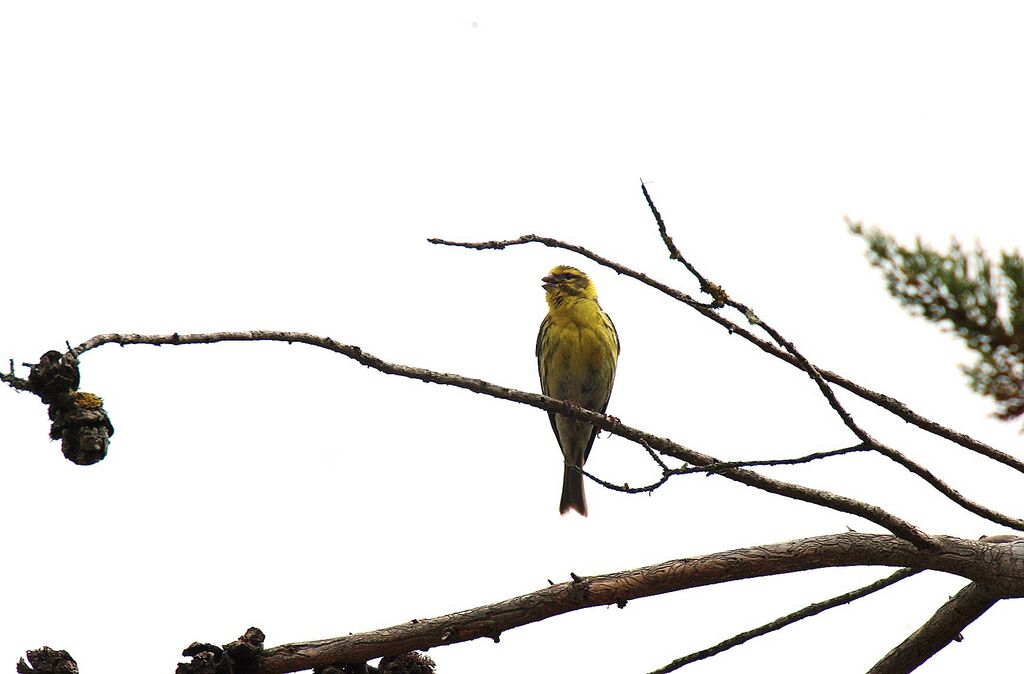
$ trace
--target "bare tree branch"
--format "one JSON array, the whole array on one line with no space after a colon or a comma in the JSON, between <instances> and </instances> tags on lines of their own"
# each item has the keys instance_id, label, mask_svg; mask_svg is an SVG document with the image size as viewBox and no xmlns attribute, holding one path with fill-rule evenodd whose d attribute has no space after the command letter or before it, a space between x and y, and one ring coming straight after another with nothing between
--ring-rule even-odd
<instances>
[{"instance_id":1,"label":"bare tree branch","mask_svg":"<svg viewBox=\"0 0 1024 674\"><path fill-rule=\"evenodd\" d=\"M668 233L667 228L646 187L645 183L641 182L642 192L659 229L659 233L669 253L670 258L683 264L686 268L699 282L701 291L711 295L714 303L710 308L718 308L726 306L729 298L720 286L709 281L683 256L671 237Z\"/></svg>"},{"instance_id":2,"label":"bare tree branch","mask_svg":"<svg viewBox=\"0 0 1024 674\"><path fill-rule=\"evenodd\" d=\"M899 451L884 445L876 443L873 448L881 454L901 465L911 472L920 477L950 500L958 504L966 510L991 521L1024 532L1024 520L1006 515L965 497L938 477L925 467L911 460Z\"/></svg>"},{"instance_id":3,"label":"bare tree branch","mask_svg":"<svg viewBox=\"0 0 1024 674\"><path fill-rule=\"evenodd\" d=\"M758 317L750 307L731 298L719 285L709 281L684 257L667 232L667 228L645 185L641 183L642 192L658 227L660 235L668 250L671 258L682 263L698 280L703 290L712 294L716 302L733 308L742 313L752 323L760 327L797 360L797 365L812 378L832 409L838 414L844 423L862 442L921 478L945 496L970 512L994 522L1020 530L1024 530L1024 520L1005 515L966 498L927 469L897 450L877 441L856 423L852 416L839 402L831 388L825 381L814 366L799 352L793 344L767 323Z\"/></svg>"},{"instance_id":4,"label":"bare tree branch","mask_svg":"<svg viewBox=\"0 0 1024 674\"><path fill-rule=\"evenodd\" d=\"M640 487L632 487L627 484L618 485L597 477L585 470L576 469L593 481L610 490L631 494L651 492L661 487L673 476L700 473L713 474L725 468L740 467L762 467L799 464L821 459L858 452L879 451L931 484L935 489L966 510L986 519L1024 532L1024 520L1007 516L984 505L968 499L936 476L924 467L906 458L902 453L880 445L872 446L863 444L846 448L813 453L805 456L789 459L774 459L743 461L731 461L713 465L692 466L681 468L670 468L662 464L662 476L656 481Z\"/></svg>"},{"instance_id":5,"label":"bare tree branch","mask_svg":"<svg viewBox=\"0 0 1024 674\"><path fill-rule=\"evenodd\" d=\"M27 380L16 376L15 371L14 359L9 359L9 373L0 373L0 381L6 383L14 389L18 391L32 391L32 387ZM30 368L32 364L22 364Z\"/></svg>"},{"instance_id":6,"label":"bare tree branch","mask_svg":"<svg viewBox=\"0 0 1024 674\"><path fill-rule=\"evenodd\" d=\"M662 470L662 475L656 482L640 487L631 487L627 484L619 485L609 482L595 476L583 469L571 466L593 481L608 489L625 493L642 493L654 491L674 476L701 473L709 475L713 474L724 468L749 467L763 467L801 464L821 459L853 453L872 451L872 448L862 443L854 446L840 449L817 452L800 457L785 459L774 459L743 461L731 461L702 466L690 466L682 468L671 468L664 463L650 447L644 447Z\"/></svg>"},{"instance_id":7,"label":"bare tree branch","mask_svg":"<svg viewBox=\"0 0 1024 674\"><path fill-rule=\"evenodd\" d=\"M480 250L502 250L510 246L534 243L574 252L618 273L632 278L669 296L693 308L731 333L739 335L763 351L798 368L800 364L796 357L766 340L760 338L716 312L713 305L707 305L682 292L653 279L646 275L597 254L585 248L547 237L529 234L515 239L474 243L449 241L437 238L428 239L429 243ZM1024 461L964 434L953 430L916 413L903 403L890 396L870 390L826 369L816 368L821 377L878 406L921 429L1024 473Z\"/></svg>"},{"instance_id":8,"label":"bare tree branch","mask_svg":"<svg viewBox=\"0 0 1024 674\"><path fill-rule=\"evenodd\" d=\"M483 638L497 640L504 631L584 608L608 605L624 606L630 600L719 583L827 567L873 565L931 569L974 578L986 578L998 582L1002 596L1024 594L1024 573L1009 546L999 546L949 537L940 537L937 550L921 550L901 539L886 535L843 533L715 553L604 575L583 577L500 602L439 617L416 620L375 631L329 639L283 645L265 650L260 671L264 674L280 674L333 664L365 662L374 658Z\"/></svg>"},{"instance_id":9,"label":"bare tree branch","mask_svg":"<svg viewBox=\"0 0 1024 674\"><path fill-rule=\"evenodd\" d=\"M73 349L76 356L105 344L127 345L131 344L168 345L203 344L231 341L276 341L307 344L344 355L378 371L431 383L450 385L586 421L604 430L683 461L700 466L718 464L715 473L761 490L862 517L921 547L933 546L932 538L912 524L876 506L836 494L770 478L742 468L720 468L721 462L714 457L687 448L668 439L655 436L624 424L618 420L553 398L500 386L481 380L387 362L366 352L357 346L342 344L331 339L306 333L269 331L250 331L164 335L114 334L97 335Z\"/></svg>"},{"instance_id":10,"label":"bare tree branch","mask_svg":"<svg viewBox=\"0 0 1024 674\"><path fill-rule=\"evenodd\" d=\"M727 326L730 331L740 334L766 351L789 362L809 375L815 382L830 405L860 440L891 460L903 466L926 481L942 494L968 511L999 524L1024 531L1024 519L1012 517L986 507L965 497L921 465L916 463L900 452L876 440L856 424L852 417L839 402L825 380L826 371L821 371L803 357L796 348L776 331L756 316L750 308L729 298L717 285L709 284L717 294L716 303L725 304L743 312L750 322L765 329L785 350L779 349L720 316L710 306L702 304L685 294L654 281L645 275L622 266L576 245L533 235L526 235L518 239L476 243L454 242L433 238L427 240L432 243L480 250L491 249L503 249L508 246L534 242L576 252L616 271L641 281L696 309L709 318ZM1024 469L1024 464L992 448L995 455L990 457L1016 468ZM655 484L642 488L624 488L619 490L633 493L653 490L666 482L664 474ZM593 479L606 487L611 485L588 474ZM696 273L703 283L711 283ZM654 208L648 195L648 203Z\"/></svg>"},{"instance_id":11,"label":"bare tree branch","mask_svg":"<svg viewBox=\"0 0 1024 674\"><path fill-rule=\"evenodd\" d=\"M941 607L937 611L929 620L871 668L867 674L901 674L913 671L940 650L953 641L962 641L961 631L977 619L1002 598L1000 594L980 583L975 582L967 585Z\"/></svg>"},{"instance_id":12,"label":"bare tree branch","mask_svg":"<svg viewBox=\"0 0 1024 674\"><path fill-rule=\"evenodd\" d=\"M713 472L722 467L765 467L802 464L821 459L854 453L871 451L871 447L861 443L853 446L839 449L816 452L799 457L786 459L774 459L724 462L718 466L710 466L698 468L691 467L677 470L678 475L695 472Z\"/></svg>"},{"instance_id":13,"label":"bare tree branch","mask_svg":"<svg viewBox=\"0 0 1024 674\"><path fill-rule=\"evenodd\" d=\"M658 669L654 670L649 674L666 674L694 662L711 657L760 636L771 633L798 621L821 613L835 607L844 605L883 589L920 572L920 569L902 569L887 577L853 591L842 594L825 601L815 603L756 628L736 635L713 646L677 659Z\"/></svg>"},{"instance_id":14,"label":"bare tree branch","mask_svg":"<svg viewBox=\"0 0 1024 674\"><path fill-rule=\"evenodd\" d=\"M771 336L773 340L795 358L797 366L805 372L815 383L830 406L861 442L874 446L878 444L869 434L856 423L852 416L839 402L831 388L824 380L815 368L789 340L762 319L748 306L731 298L718 284L709 281L683 256L668 233L666 226L645 185L641 182L642 192L658 227L659 231L672 259L680 262L698 279L702 291L712 294L716 306L729 306L744 315L751 324L758 326Z\"/></svg>"},{"instance_id":15,"label":"bare tree branch","mask_svg":"<svg viewBox=\"0 0 1024 674\"><path fill-rule=\"evenodd\" d=\"M899 402L858 386L813 365L793 345L745 305L730 298L723 289L701 275L678 251L644 185L643 191L671 256L686 266L713 300L709 305L574 245L531 235L513 241L461 244L431 239L435 243L482 249L533 242L570 250L659 289L808 374L847 427L862 441L856 446L789 459L726 462L624 424L618 420L555 399L500 386L485 381L387 362L354 346L306 333L267 331L158 335L119 334L97 335L67 353L72 358L105 344L183 345L232 341L269 341L296 342L330 350L384 373L466 389L582 420L643 446L663 471L660 481L642 488L619 487L585 474L608 488L632 492L654 490L675 475L699 472L718 475L769 492L859 516L891 531L897 537L851 533L723 552L602 576L581 578L488 606L357 635L272 648L261 654L261 671L269 674L371 659L483 637L499 640L502 631L582 608L615 603L621 607L632 599L698 586L830 566L877 565L909 567L871 585L810 606L667 665L657 672L668 672L820 612L874 592L926 568L957 574L975 581L939 610L932 619L877 664L873 672L910 671L945 645L1000 598L1024 596L1024 569L1010 547L930 535L882 508L847 497L767 477L747 469L753 466L790 465L853 452L875 450L911 471L962 507L990 520L1024 532L1024 519L1009 517L969 500L922 466L872 438L840 404L828 382L839 385L930 432L1024 472L1024 462L922 418L920 424L900 412L917 417ZM740 311L752 325L760 326L776 345L717 315L722 306ZM693 465L669 469L658 452ZM21 388L13 368L0 379L17 389Z\"/></svg>"}]
</instances>

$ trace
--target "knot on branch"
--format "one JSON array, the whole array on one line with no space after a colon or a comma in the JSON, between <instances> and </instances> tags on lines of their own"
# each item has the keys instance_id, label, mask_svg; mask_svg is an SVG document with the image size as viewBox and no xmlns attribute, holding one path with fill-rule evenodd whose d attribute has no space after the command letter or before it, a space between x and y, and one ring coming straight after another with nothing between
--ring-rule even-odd
<instances>
[{"instance_id":1,"label":"knot on branch","mask_svg":"<svg viewBox=\"0 0 1024 674\"><path fill-rule=\"evenodd\" d=\"M190 662L177 664L176 674L254 674L258 671L265 638L264 632L255 627L250 627L243 635L236 640L221 647L213 644L194 642L182 652L183 656L191 658Z\"/></svg>"},{"instance_id":2,"label":"knot on branch","mask_svg":"<svg viewBox=\"0 0 1024 674\"><path fill-rule=\"evenodd\" d=\"M78 674L79 670L76 662L67 651L45 647L27 652L28 664L22 657L17 664L16 669L18 674Z\"/></svg>"},{"instance_id":3,"label":"knot on branch","mask_svg":"<svg viewBox=\"0 0 1024 674\"><path fill-rule=\"evenodd\" d=\"M701 291L711 296L713 301L711 308L721 308L726 306L731 300L726 291L718 285L712 282L702 278L701 281Z\"/></svg>"},{"instance_id":4,"label":"knot on branch","mask_svg":"<svg viewBox=\"0 0 1024 674\"><path fill-rule=\"evenodd\" d=\"M573 603L581 603L585 601L590 589L590 581L585 577L578 576L577 574L571 572L570 575L572 579L571 583L567 584L567 591L569 599Z\"/></svg>"},{"instance_id":5,"label":"knot on branch","mask_svg":"<svg viewBox=\"0 0 1024 674\"><path fill-rule=\"evenodd\" d=\"M105 458L114 429L104 408L102 398L94 394L77 390L80 382L80 376L77 357L71 352L65 354L52 350L45 353L37 364L31 366L26 388L40 397L41 401L49 406L49 417L51 421L50 437L55 440L61 440L63 453L66 458L79 465L91 465Z\"/></svg>"}]
</instances>

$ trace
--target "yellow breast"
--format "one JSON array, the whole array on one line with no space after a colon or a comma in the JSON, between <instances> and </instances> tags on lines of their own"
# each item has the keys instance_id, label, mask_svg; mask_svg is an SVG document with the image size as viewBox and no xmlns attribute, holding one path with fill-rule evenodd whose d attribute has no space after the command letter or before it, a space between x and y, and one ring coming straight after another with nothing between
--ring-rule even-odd
<instances>
[{"instance_id":1,"label":"yellow breast","mask_svg":"<svg viewBox=\"0 0 1024 674\"><path fill-rule=\"evenodd\" d=\"M547 331L539 352L543 387L548 395L562 399L568 399L591 409L602 407L607 400L614 377L618 351L618 344L614 329L596 301L582 300L549 311Z\"/></svg>"}]
</instances>

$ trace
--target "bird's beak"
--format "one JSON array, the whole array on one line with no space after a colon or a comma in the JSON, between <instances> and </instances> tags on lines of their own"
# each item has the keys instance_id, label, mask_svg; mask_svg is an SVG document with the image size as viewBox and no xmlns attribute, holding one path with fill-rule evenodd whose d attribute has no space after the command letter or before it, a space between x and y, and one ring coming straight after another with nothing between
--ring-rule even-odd
<instances>
[{"instance_id":1,"label":"bird's beak","mask_svg":"<svg viewBox=\"0 0 1024 674\"><path fill-rule=\"evenodd\" d=\"M547 291L553 289L556 283L556 280L553 276L549 275L542 278L543 283L542 287Z\"/></svg>"}]
</instances>

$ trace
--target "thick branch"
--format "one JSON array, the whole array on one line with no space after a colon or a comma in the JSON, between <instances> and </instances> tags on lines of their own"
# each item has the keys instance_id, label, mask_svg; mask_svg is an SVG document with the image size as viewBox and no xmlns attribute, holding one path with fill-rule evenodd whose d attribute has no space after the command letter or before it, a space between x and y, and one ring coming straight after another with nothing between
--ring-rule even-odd
<instances>
[{"instance_id":1,"label":"thick branch","mask_svg":"<svg viewBox=\"0 0 1024 674\"><path fill-rule=\"evenodd\" d=\"M503 631L584 608L615 604L621 606L631 600L691 588L738 580L837 566L872 565L931 569L999 583L1003 596L1024 593L1024 573L1011 548L942 536L935 551L923 551L904 541L887 535L845 533L716 553L694 558L676 560L623 572L581 578L489 605L435 618L416 620L384 629L320 641L288 644L264 650L262 674L280 674L338 663L359 663L381 656L419 650L481 638L498 639Z\"/></svg>"},{"instance_id":2,"label":"thick branch","mask_svg":"<svg viewBox=\"0 0 1024 674\"><path fill-rule=\"evenodd\" d=\"M913 671L932 656L951 642L962 640L960 632L977 619L1002 598L1000 594L982 584L970 583L943 605L929 620L870 669L868 674L902 674Z\"/></svg>"},{"instance_id":3,"label":"thick branch","mask_svg":"<svg viewBox=\"0 0 1024 674\"><path fill-rule=\"evenodd\" d=\"M597 254L585 248L547 237L529 234L516 239L473 243L454 242L436 238L427 239L430 243L468 248L478 250L499 250L515 245L534 243L574 252L618 273L635 279L693 308L707 318L717 323L733 334L739 335L763 351L796 367L801 367L797 357L718 314L713 305L705 305L686 294L651 278L646 275ZM821 377L878 406L921 429L1024 473L1024 461L999 450L962 433L955 431L916 413L903 403L887 395L870 390L826 369L815 368Z\"/></svg>"},{"instance_id":4,"label":"thick branch","mask_svg":"<svg viewBox=\"0 0 1024 674\"><path fill-rule=\"evenodd\" d=\"M714 473L762 490L862 517L921 547L933 545L930 537L912 524L876 506L828 492L770 478L742 468L721 468L722 462L711 456L687 448L668 439L655 436L624 424L617 420L549 397L499 386L482 380L391 363L370 354L358 347L339 343L329 338L304 333L269 331L252 331L197 334L148 335L128 334L110 334L94 336L74 349L75 354L79 355L105 344L135 344L168 345L201 344L228 341L276 341L304 343L344 355L381 372L439 384L450 385L586 421L611 433L698 466L717 464Z\"/></svg>"}]
</instances>

